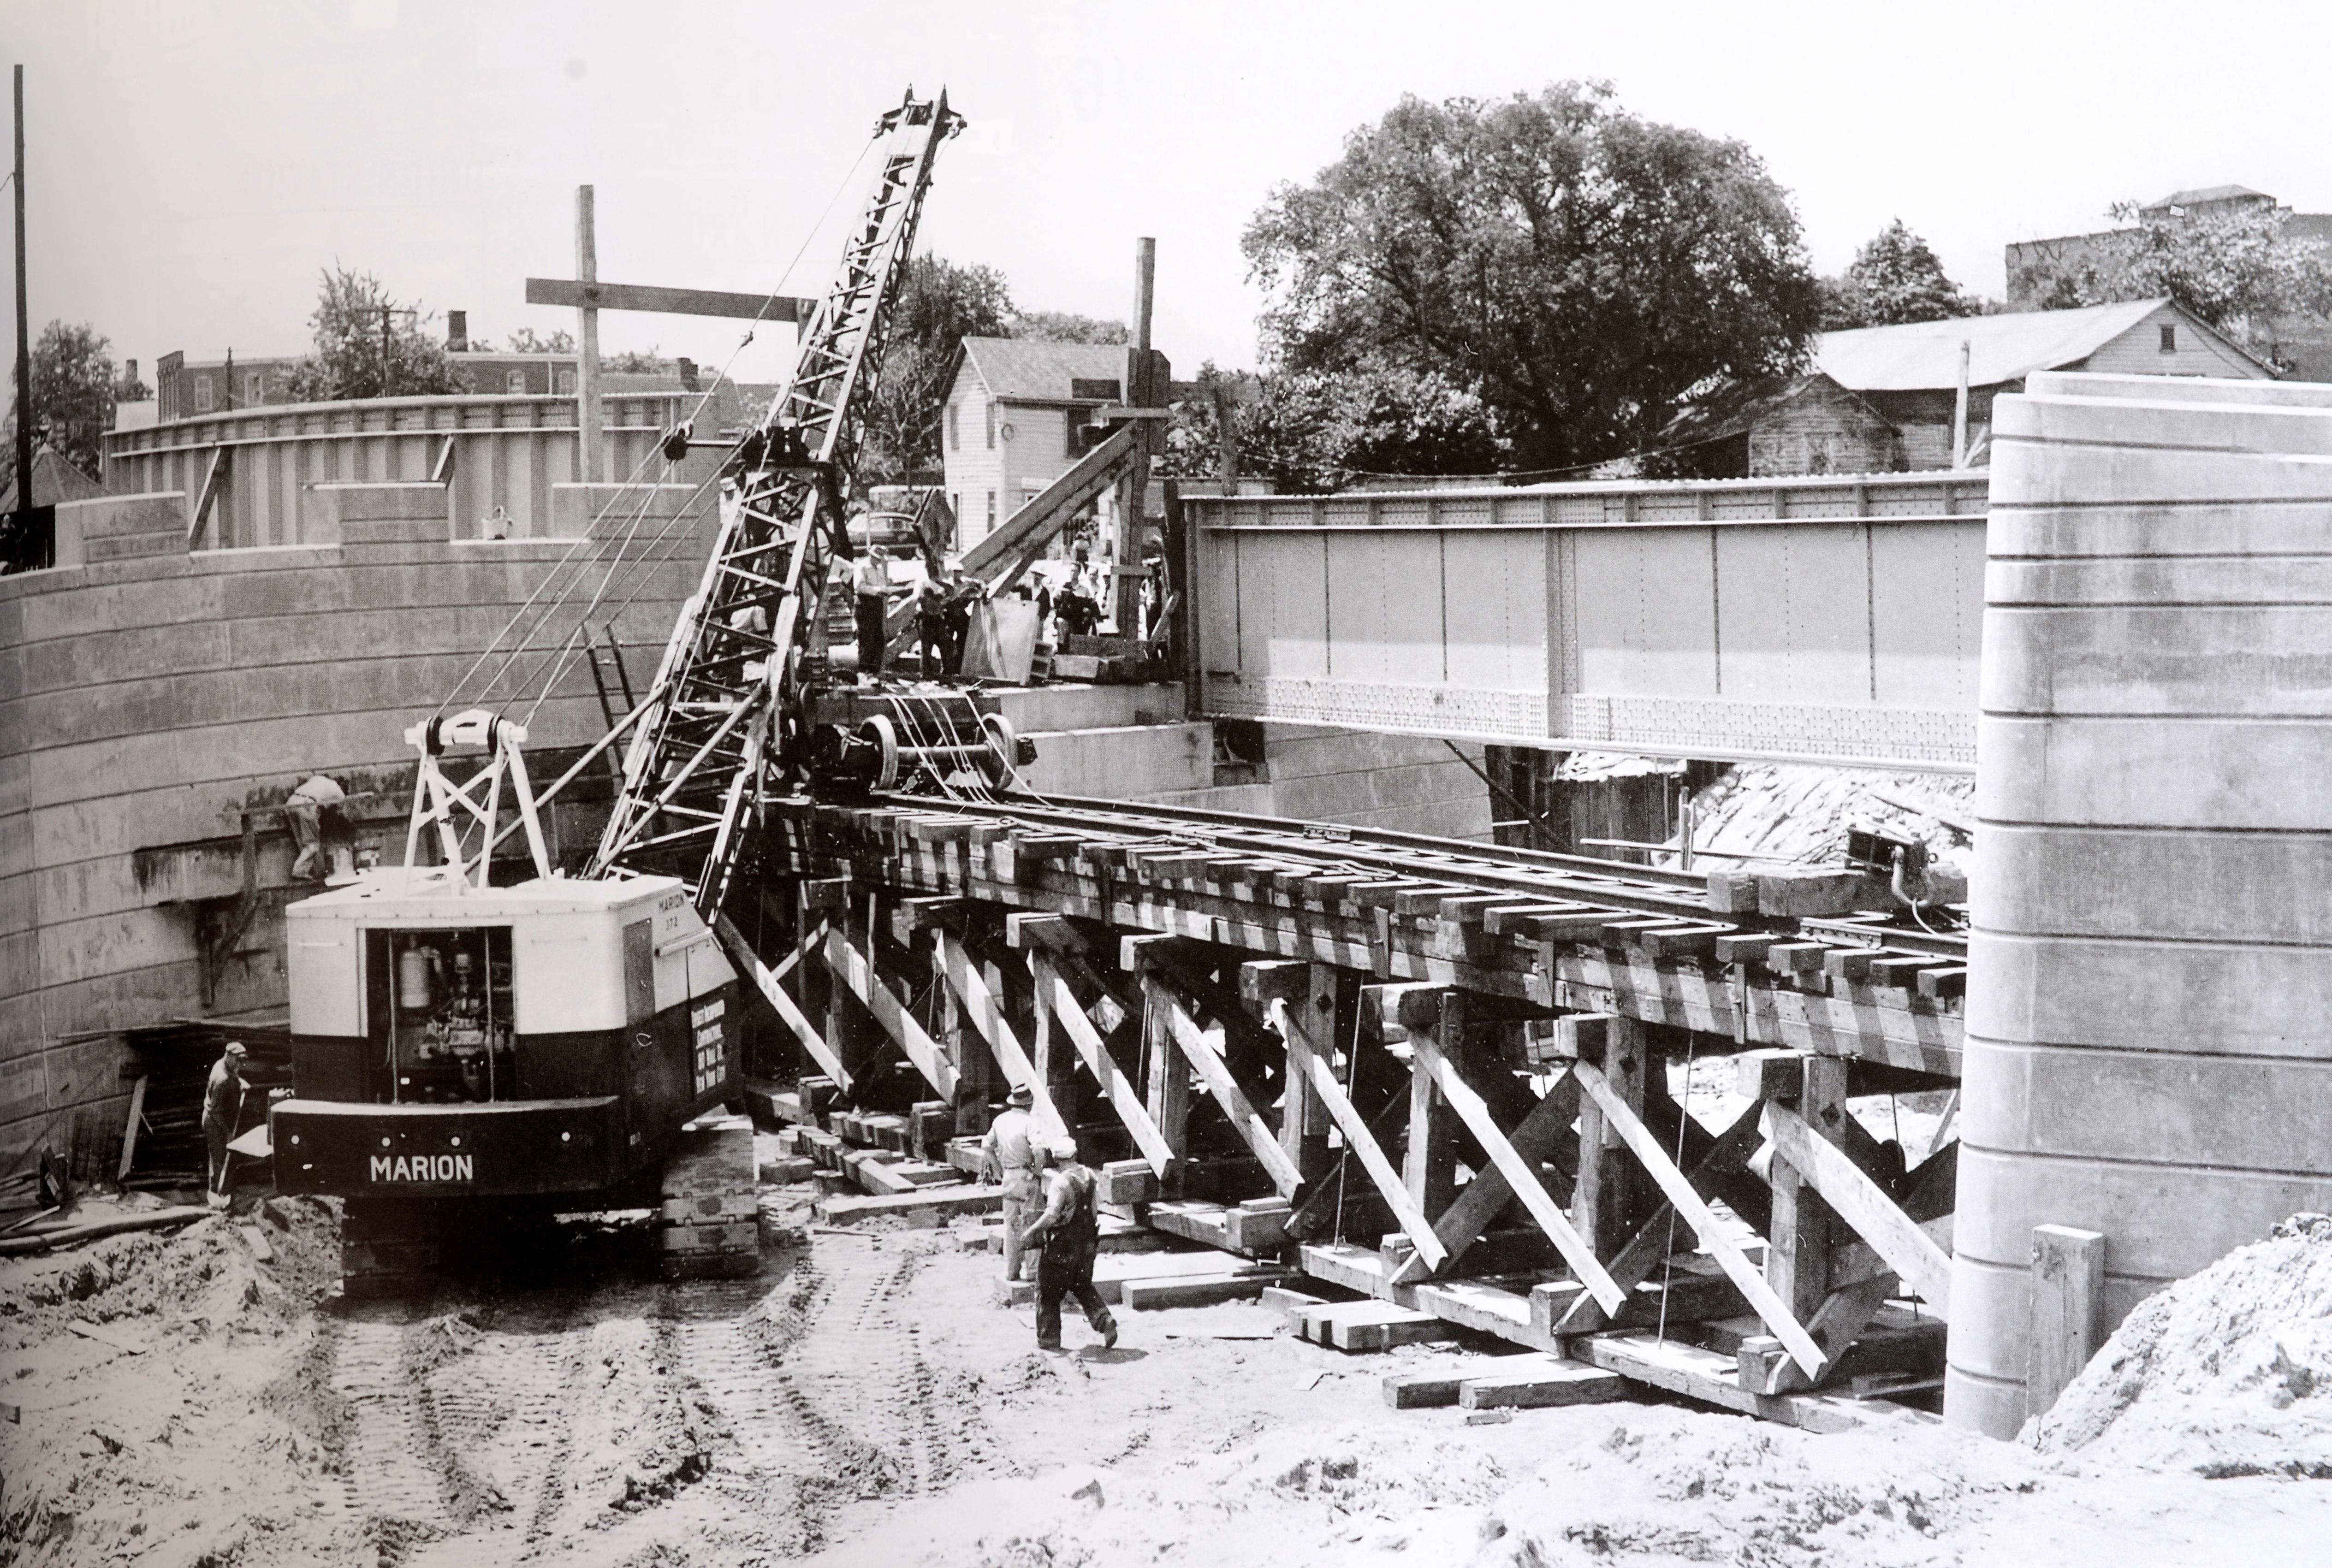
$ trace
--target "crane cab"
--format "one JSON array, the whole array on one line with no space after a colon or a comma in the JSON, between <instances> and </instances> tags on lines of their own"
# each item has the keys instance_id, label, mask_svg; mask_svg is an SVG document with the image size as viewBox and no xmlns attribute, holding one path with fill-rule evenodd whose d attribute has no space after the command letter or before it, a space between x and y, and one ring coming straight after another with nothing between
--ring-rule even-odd
<instances>
[{"instance_id":1,"label":"crane cab","mask_svg":"<svg viewBox=\"0 0 2332 1568\"><path fill-rule=\"evenodd\" d=\"M616 1186L660 1157L674 1128L739 1093L737 976L677 878L645 876L597 882L550 878L449 895L444 876L395 867L288 906L285 920L296 1097L274 1107L272 1135L282 1189L349 1195L574 1192Z\"/></svg>"},{"instance_id":2,"label":"crane cab","mask_svg":"<svg viewBox=\"0 0 2332 1568\"><path fill-rule=\"evenodd\" d=\"M272 1107L270 1123L279 1189L364 1200L607 1194L655 1168L682 1124L741 1093L737 976L680 879L652 875L573 879L552 873L521 752L524 728L478 710L428 719L407 732L421 752L405 863L288 906L284 914L295 1096ZM522 827L537 876L495 887L489 875L495 844ZM458 785L441 769L440 757L457 745L485 751L483 765ZM437 841L441 864L416 864L424 836ZM505 785L518 821L500 828Z\"/></svg>"}]
</instances>

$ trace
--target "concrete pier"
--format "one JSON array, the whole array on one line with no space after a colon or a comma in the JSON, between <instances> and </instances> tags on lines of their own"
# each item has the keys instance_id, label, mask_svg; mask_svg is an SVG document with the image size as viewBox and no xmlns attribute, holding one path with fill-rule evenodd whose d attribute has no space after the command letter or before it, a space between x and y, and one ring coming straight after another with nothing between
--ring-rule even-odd
<instances>
[{"instance_id":1,"label":"concrete pier","mask_svg":"<svg viewBox=\"0 0 2332 1568\"><path fill-rule=\"evenodd\" d=\"M2028 1416L2032 1231L2046 1223L2102 1232L2107 1239L2103 1330L2164 1284L2199 1270L2294 1211L2332 1204L2332 387L2047 374L1996 405L1976 795L1978 817L1946 1416L1953 1424L2012 1437Z\"/></svg>"}]
</instances>

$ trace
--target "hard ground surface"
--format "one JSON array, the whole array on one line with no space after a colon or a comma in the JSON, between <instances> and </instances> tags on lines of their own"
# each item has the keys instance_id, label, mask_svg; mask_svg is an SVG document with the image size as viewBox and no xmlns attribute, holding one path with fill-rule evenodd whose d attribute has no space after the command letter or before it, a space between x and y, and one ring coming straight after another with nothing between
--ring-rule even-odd
<instances>
[{"instance_id":1,"label":"hard ground surface","mask_svg":"<svg viewBox=\"0 0 2332 1568\"><path fill-rule=\"evenodd\" d=\"M280 1200L169 1237L119 1237L60 1257L0 1266L0 1400L22 1407L21 1425L0 1424L0 1563L729 1564L761 1563L1035 1564L1425 1563L2212 1563L2269 1551L2308 1561L2332 1525L2332 1493L2314 1484L2107 1469L1911 1425L1823 1439L1672 1406L1640 1403L1517 1413L1508 1423L1469 1427L1459 1410L1391 1411L1378 1391L1384 1372L1441 1351L1353 1357L1296 1342L1253 1305L1127 1315L1121 1345L1104 1353L1072 1315L1067 1356L1036 1353L1030 1311L997 1303L997 1261L943 1231L839 1234L798 1229L803 1214L772 1198L783 1235L758 1280L670 1285L654 1279L636 1229L572 1230L498 1283L451 1282L425 1301L346 1302L330 1286L335 1221L323 1205Z\"/></svg>"}]
</instances>

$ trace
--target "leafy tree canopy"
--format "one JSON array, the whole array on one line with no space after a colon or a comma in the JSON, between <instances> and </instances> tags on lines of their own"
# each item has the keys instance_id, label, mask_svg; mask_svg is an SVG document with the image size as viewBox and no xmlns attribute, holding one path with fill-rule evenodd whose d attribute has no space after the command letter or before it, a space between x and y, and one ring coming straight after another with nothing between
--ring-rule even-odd
<instances>
[{"instance_id":1,"label":"leafy tree canopy","mask_svg":"<svg viewBox=\"0 0 2332 1568\"><path fill-rule=\"evenodd\" d=\"M1944 320L1979 313L1983 304L1950 280L1928 244L1897 217L1859 250L1842 277L1822 280L1824 292L1823 329L1833 330Z\"/></svg>"},{"instance_id":2,"label":"leafy tree canopy","mask_svg":"<svg viewBox=\"0 0 2332 1568\"><path fill-rule=\"evenodd\" d=\"M321 272L318 304L311 318L313 353L301 361L291 379L289 392L294 401L326 401L457 393L466 389L458 370L435 335L423 330L427 319L417 305L397 302L376 276L337 266Z\"/></svg>"},{"instance_id":3,"label":"leafy tree canopy","mask_svg":"<svg viewBox=\"0 0 2332 1568\"><path fill-rule=\"evenodd\" d=\"M1034 311L1017 314L1009 323L1008 335L1017 338L1056 342L1104 345L1123 345L1133 340L1124 321L1100 320L1071 312L1055 311Z\"/></svg>"},{"instance_id":4,"label":"leafy tree canopy","mask_svg":"<svg viewBox=\"0 0 2332 1568\"><path fill-rule=\"evenodd\" d=\"M31 368L35 416L34 437L92 479L101 473L103 435L111 428L119 393L117 368L108 352L110 340L86 323L69 324L53 319L34 339ZM13 483L14 413L11 410L4 458L5 479Z\"/></svg>"},{"instance_id":5,"label":"leafy tree canopy","mask_svg":"<svg viewBox=\"0 0 2332 1568\"><path fill-rule=\"evenodd\" d=\"M1497 472L1506 455L1493 411L1480 395L1439 372L1375 364L1333 372L1284 372L1263 377L1257 397L1234 414L1241 472L1272 480L1283 492L1319 493L1352 486L1380 476L1480 474Z\"/></svg>"},{"instance_id":6,"label":"leafy tree canopy","mask_svg":"<svg viewBox=\"0 0 2332 1568\"><path fill-rule=\"evenodd\" d=\"M2332 313L2332 247L2289 233L2283 212L2267 206L2208 215L2149 215L2126 201L2109 208L2109 216L2125 226L2019 267L2014 289L2049 310L2168 296L2209 324L2263 353L2272 340L2270 325L2276 316Z\"/></svg>"},{"instance_id":7,"label":"leafy tree canopy","mask_svg":"<svg viewBox=\"0 0 2332 1568\"><path fill-rule=\"evenodd\" d=\"M553 331L547 336L540 335L530 328L521 327L510 333L505 351L521 354L572 354L577 351L572 333L563 329ZM473 346L483 346L477 340L473 339Z\"/></svg>"},{"instance_id":8,"label":"leafy tree canopy","mask_svg":"<svg viewBox=\"0 0 2332 1568\"><path fill-rule=\"evenodd\" d=\"M941 464L941 426L943 406L960 344L966 336L1007 336L1015 314L1005 277L986 265L958 265L932 254L913 257L891 314L880 374L872 390L859 467L865 483L902 483L912 473L937 470Z\"/></svg>"},{"instance_id":9,"label":"leafy tree canopy","mask_svg":"<svg viewBox=\"0 0 2332 1568\"><path fill-rule=\"evenodd\" d=\"M1820 319L1821 300L1786 195L1744 144L1646 120L1616 108L1608 85L1571 82L1502 100L1404 99L1378 123L1352 133L1343 157L1306 186L1282 185L1250 223L1243 244L1254 275L1272 294L1261 325L1280 369L1299 375L1397 368L1478 397L1515 468L1553 468L1601 461L1649 443L1687 390L1717 376L1754 378L1795 368Z\"/></svg>"}]
</instances>

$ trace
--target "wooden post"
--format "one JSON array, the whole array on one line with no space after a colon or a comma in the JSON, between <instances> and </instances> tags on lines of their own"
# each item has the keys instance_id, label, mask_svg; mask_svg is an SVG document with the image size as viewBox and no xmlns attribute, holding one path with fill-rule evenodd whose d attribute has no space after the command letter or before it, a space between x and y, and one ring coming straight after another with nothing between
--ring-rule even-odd
<instances>
[{"instance_id":1,"label":"wooden post","mask_svg":"<svg viewBox=\"0 0 2332 1568\"><path fill-rule=\"evenodd\" d=\"M1125 503L1121 506L1109 603L1121 636L1138 636L1139 572L1151 460L1155 452L1157 437L1148 420L1136 421L1136 453L1124 487ZM1124 388L1130 406L1152 406L1163 404L1165 388L1152 386L1152 323L1156 249L1155 238L1144 236L1137 240L1134 316L1134 344L1129 354L1129 385Z\"/></svg>"},{"instance_id":2,"label":"wooden post","mask_svg":"<svg viewBox=\"0 0 2332 1568\"><path fill-rule=\"evenodd\" d=\"M603 483L607 477L602 456L604 436L599 394L600 375L597 308L588 303L578 306L578 481L587 483ZM585 185L577 187L576 203L577 278L587 289L597 282L595 203L594 186Z\"/></svg>"},{"instance_id":3,"label":"wooden post","mask_svg":"<svg viewBox=\"0 0 2332 1568\"><path fill-rule=\"evenodd\" d=\"M1832 1211L1803 1174L1778 1153L1770 1166L1773 1205L1766 1267L1767 1282L1801 1324L1814 1318L1830 1292L1830 1257L1834 1225ZM1837 1121L1847 1115L1847 1064L1841 1058L1811 1056L1803 1058L1797 1110L1802 1120L1817 1133L1834 1142Z\"/></svg>"},{"instance_id":4,"label":"wooden post","mask_svg":"<svg viewBox=\"0 0 2332 1568\"><path fill-rule=\"evenodd\" d=\"M1333 1029L1338 984L1335 966L1295 961L1266 961L1240 965L1241 1000L1267 1013L1273 1000L1282 1001L1297 1024L1282 1029L1285 1057L1279 1133L1280 1146L1298 1167L1306 1184L1315 1182L1326 1173L1333 1161L1328 1146L1329 1113L1314 1084L1311 1060L1316 1050L1325 1049L1333 1075Z\"/></svg>"},{"instance_id":5,"label":"wooden post","mask_svg":"<svg viewBox=\"0 0 2332 1568\"><path fill-rule=\"evenodd\" d=\"M1601 1262L1615 1258L1631 1238L1638 1222L1642 1177L1601 1104L1591 1098L1581 1104L1578 1126L1580 1140L1578 1178L1573 1190L1571 1221ZM1647 1085L1647 1051L1640 1022L1615 1015L1603 1019L1599 1066L1619 1097L1639 1120L1643 1113ZM1592 1059L1582 1046L1582 1059ZM1583 1031L1577 1037L1592 1038Z\"/></svg>"},{"instance_id":6,"label":"wooden post","mask_svg":"<svg viewBox=\"0 0 2332 1568\"><path fill-rule=\"evenodd\" d=\"M1146 1074L1147 1114L1175 1158L1178 1173L1188 1154L1188 1123L1190 1100L1190 1069L1183 1059L1173 1037L1172 1015L1175 1004L1158 980L1145 970L1141 978L1143 1001L1142 1046Z\"/></svg>"},{"instance_id":7,"label":"wooden post","mask_svg":"<svg viewBox=\"0 0 2332 1568\"><path fill-rule=\"evenodd\" d=\"M959 1136L980 1135L987 1132L997 1076L993 1057L986 1048L968 1048L961 1011L953 989L947 983L945 960L936 935L932 947L933 990L937 1003L935 1037L957 1072L957 1088L954 1099L955 1129Z\"/></svg>"},{"instance_id":8,"label":"wooden post","mask_svg":"<svg viewBox=\"0 0 2332 1568\"><path fill-rule=\"evenodd\" d=\"M2107 1239L2102 1233L2054 1225L2040 1225L2033 1229L2030 1281L2031 1320L2028 1355L2027 1415L2045 1414L2095 1353L2101 1340L2101 1307Z\"/></svg>"},{"instance_id":9,"label":"wooden post","mask_svg":"<svg viewBox=\"0 0 2332 1568\"><path fill-rule=\"evenodd\" d=\"M1420 1055L1412 1066L1410 1085L1410 1107L1403 1171L1405 1186L1424 1213L1438 1219L1455 1199L1455 1135L1457 1122L1446 1095L1438 1088ZM1439 1020L1435 1031L1447 1049L1462 1050L1459 1039L1464 1016L1463 993L1453 990L1440 993Z\"/></svg>"}]
</instances>

